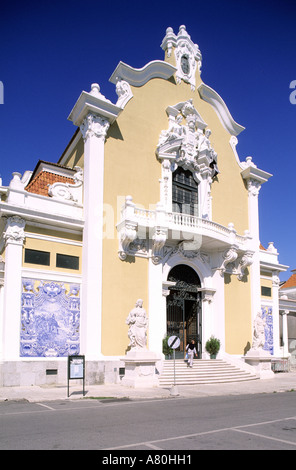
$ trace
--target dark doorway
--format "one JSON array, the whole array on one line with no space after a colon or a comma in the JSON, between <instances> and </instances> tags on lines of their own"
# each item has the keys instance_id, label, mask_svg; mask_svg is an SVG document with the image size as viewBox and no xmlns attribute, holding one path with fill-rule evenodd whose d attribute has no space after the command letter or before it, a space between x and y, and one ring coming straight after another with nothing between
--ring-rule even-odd
<instances>
[{"instance_id":1,"label":"dark doorway","mask_svg":"<svg viewBox=\"0 0 296 470\"><path fill-rule=\"evenodd\" d=\"M180 339L180 346L176 351L176 358L184 358L186 350L186 345L193 339L195 340L198 357L201 358L202 336L202 319L201 296L198 288L201 286L199 277L195 271L190 267L186 265L177 265L169 272L168 281L172 281L176 283L174 286L170 287L170 294L167 298L167 335L177 335Z\"/></svg>"}]
</instances>

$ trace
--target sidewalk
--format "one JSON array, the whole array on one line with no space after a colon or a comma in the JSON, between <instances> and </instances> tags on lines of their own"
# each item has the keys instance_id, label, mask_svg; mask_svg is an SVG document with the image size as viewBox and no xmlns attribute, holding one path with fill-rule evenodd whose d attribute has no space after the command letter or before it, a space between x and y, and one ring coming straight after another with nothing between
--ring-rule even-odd
<instances>
[{"instance_id":1,"label":"sidewalk","mask_svg":"<svg viewBox=\"0 0 296 470\"><path fill-rule=\"evenodd\" d=\"M172 396L170 387L162 388L161 387L155 388L135 389L126 387L119 384L89 385L85 385L85 395L83 398L83 387L78 385L69 385L69 399L67 396L67 383L64 384L53 385L18 387L6 387L0 388L0 401L5 401L26 400L30 402L37 402L57 400L70 400L98 398L133 399L150 399L171 398ZM274 393L296 391L296 372L274 374L272 379L230 383L180 386L177 386L178 397L185 398L228 395L257 394L260 393Z\"/></svg>"}]
</instances>

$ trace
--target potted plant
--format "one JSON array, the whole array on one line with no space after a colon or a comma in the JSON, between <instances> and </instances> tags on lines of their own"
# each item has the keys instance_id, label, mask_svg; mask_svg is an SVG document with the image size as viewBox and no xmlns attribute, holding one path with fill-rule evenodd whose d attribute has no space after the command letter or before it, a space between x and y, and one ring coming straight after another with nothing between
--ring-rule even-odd
<instances>
[{"instance_id":1,"label":"potted plant","mask_svg":"<svg viewBox=\"0 0 296 470\"><path fill-rule=\"evenodd\" d=\"M208 341L207 341L205 346L206 350L210 355L211 360L212 359L215 359L220 349L220 340L216 338L212 335Z\"/></svg>"},{"instance_id":2,"label":"potted plant","mask_svg":"<svg viewBox=\"0 0 296 470\"><path fill-rule=\"evenodd\" d=\"M169 359L173 353L173 349L169 347L168 342L169 336L165 336L163 339L163 354Z\"/></svg>"}]
</instances>

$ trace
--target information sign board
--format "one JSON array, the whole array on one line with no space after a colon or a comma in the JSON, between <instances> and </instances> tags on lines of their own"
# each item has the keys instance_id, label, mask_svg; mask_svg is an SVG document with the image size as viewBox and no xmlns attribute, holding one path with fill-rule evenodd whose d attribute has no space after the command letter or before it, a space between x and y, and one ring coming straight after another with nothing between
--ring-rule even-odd
<instances>
[{"instance_id":1,"label":"information sign board","mask_svg":"<svg viewBox=\"0 0 296 470\"><path fill-rule=\"evenodd\" d=\"M83 381L83 397L85 393L85 356L81 355L74 355L72 356L68 356L68 398L69 396L69 380L78 379L82 379Z\"/></svg>"}]
</instances>

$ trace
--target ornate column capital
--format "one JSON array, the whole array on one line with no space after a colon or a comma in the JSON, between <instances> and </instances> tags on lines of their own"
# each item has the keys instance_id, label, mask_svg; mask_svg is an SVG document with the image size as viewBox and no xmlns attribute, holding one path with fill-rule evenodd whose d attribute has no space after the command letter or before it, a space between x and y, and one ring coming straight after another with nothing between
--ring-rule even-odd
<instances>
[{"instance_id":1,"label":"ornate column capital","mask_svg":"<svg viewBox=\"0 0 296 470\"><path fill-rule=\"evenodd\" d=\"M250 195L254 196L258 196L261 188L261 182L258 181L258 180L251 178L247 180L247 186L249 194Z\"/></svg>"},{"instance_id":2,"label":"ornate column capital","mask_svg":"<svg viewBox=\"0 0 296 470\"><path fill-rule=\"evenodd\" d=\"M8 217L6 225L4 234L3 235L5 242L6 245L9 244L23 245L25 238L25 232L24 230L26 222L25 220L18 216L10 216L12 217Z\"/></svg>"},{"instance_id":3,"label":"ornate column capital","mask_svg":"<svg viewBox=\"0 0 296 470\"><path fill-rule=\"evenodd\" d=\"M85 143L89 137L95 136L103 140L105 140L108 130L110 126L110 122L106 119L93 113L89 113L83 120L80 126L80 129Z\"/></svg>"}]
</instances>

